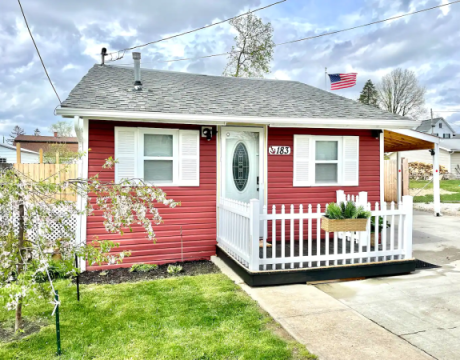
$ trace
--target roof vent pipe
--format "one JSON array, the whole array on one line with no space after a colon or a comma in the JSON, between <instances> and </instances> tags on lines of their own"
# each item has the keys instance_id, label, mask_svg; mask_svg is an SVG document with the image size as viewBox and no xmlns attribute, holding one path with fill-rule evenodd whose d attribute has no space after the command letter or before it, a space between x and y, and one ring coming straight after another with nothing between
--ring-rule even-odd
<instances>
[{"instance_id":1,"label":"roof vent pipe","mask_svg":"<svg viewBox=\"0 0 460 360\"><path fill-rule=\"evenodd\" d=\"M141 74L140 65L141 53L139 52L133 52L132 54L134 62L134 89L137 90L142 90Z\"/></svg>"}]
</instances>

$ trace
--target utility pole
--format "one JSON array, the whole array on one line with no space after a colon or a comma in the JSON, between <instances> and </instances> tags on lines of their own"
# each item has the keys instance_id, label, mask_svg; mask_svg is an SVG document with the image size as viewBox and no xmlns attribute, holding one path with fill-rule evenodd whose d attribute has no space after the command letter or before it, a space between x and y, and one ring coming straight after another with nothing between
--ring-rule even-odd
<instances>
[{"instance_id":1,"label":"utility pole","mask_svg":"<svg viewBox=\"0 0 460 360\"><path fill-rule=\"evenodd\" d=\"M327 67L325 67L325 91L327 91Z\"/></svg>"},{"instance_id":2,"label":"utility pole","mask_svg":"<svg viewBox=\"0 0 460 360\"><path fill-rule=\"evenodd\" d=\"M431 115L431 131L432 129L431 134L435 133L434 132L434 127L435 125L433 123L433 112L432 108L430 109Z\"/></svg>"}]
</instances>

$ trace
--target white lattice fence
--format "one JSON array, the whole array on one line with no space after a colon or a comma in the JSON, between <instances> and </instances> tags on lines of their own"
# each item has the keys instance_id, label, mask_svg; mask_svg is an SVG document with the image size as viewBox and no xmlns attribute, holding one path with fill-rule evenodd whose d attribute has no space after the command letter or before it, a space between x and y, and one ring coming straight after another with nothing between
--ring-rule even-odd
<instances>
[{"instance_id":1,"label":"white lattice fence","mask_svg":"<svg viewBox=\"0 0 460 360\"><path fill-rule=\"evenodd\" d=\"M77 221L75 216L65 216L65 211L56 208L55 213L51 214L50 218L55 219L61 219L61 221L50 221L48 224L51 229L50 233L46 235L46 238L53 241L55 240L69 237L70 234L75 234L76 229ZM39 224L33 221L35 225L30 229L26 229L28 239L33 240L37 237L39 229ZM13 220L14 233L17 234L19 230L19 212L14 212ZM0 220L3 220L2 215L0 212Z\"/></svg>"}]
</instances>

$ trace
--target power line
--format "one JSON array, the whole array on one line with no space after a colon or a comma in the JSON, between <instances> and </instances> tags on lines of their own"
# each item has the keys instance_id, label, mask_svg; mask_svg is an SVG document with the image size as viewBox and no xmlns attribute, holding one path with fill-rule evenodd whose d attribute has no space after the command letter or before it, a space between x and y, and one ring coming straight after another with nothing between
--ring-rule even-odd
<instances>
[{"instance_id":1,"label":"power line","mask_svg":"<svg viewBox=\"0 0 460 360\"><path fill-rule=\"evenodd\" d=\"M108 53L107 56L111 56L116 53L118 57L114 60L108 60L111 61L115 61L123 58L125 52L128 51L133 50L137 48L144 47L153 44L168 40L185 35L205 29L211 27L221 24L240 17L245 16L252 13L260 11L287 1L288 0L281 0L276 2L260 8L232 17L218 22L203 26L199 28L191 30L164 38L128 48L123 49L115 52ZM118 56L119 52L123 52L122 56Z\"/></svg>"},{"instance_id":2,"label":"power line","mask_svg":"<svg viewBox=\"0 0 460 360\"><path fill-rule=\"evenodd\" d=\"M52 87L60 103L62 103L62 102L57 92L55 87L52 82L45 65L36 43L32 34L29 26L23 9L20 0L18 0L18 3L20 7L26 26L29 32L31 38L35 47L37 53L40 59L42 65L50 84Z\"/></svg>"},{"instance_id":3,"label":"power line","mask_svg":"<svg viewBox=\"0 0 460 360\"><path fill-rule=\"evenodd\" d=\"M369 23L356 26L348 28L325 33L318 35L312 36L290 41L288 41L276 44L273 46L275 47L298 42L309 40L326 36L334 35L335 34L373 25L405 17L416 14L451 5L456 3L460 3L460 0L452 1L452 2L412 12L376 21ZM173 62L193 60L222 56L227 55L234 53L238 53L238 51L232 51L222 53L203 56L197 57L174 59L161 61L156 62ZM243 16L243 14L239 16Z\"/></svg>"}]
</instances>

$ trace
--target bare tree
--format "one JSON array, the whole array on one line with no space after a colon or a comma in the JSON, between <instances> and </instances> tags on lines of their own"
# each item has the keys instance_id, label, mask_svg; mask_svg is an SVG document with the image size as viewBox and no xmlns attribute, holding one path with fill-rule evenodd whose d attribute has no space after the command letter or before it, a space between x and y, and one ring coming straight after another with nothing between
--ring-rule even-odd
<instances>
[{"instance_id":1,"label":"bare tree","mask_svg":"<svg viewBox=\"0 0 460 360\"><path fill-rule=\"evenodd\" d=\"M415 73L412 70L397 68L392 71L388 74L382 77L381 83L377 87L379 104L381 108L398 115L416 118L425 113L426 111L424 107L425 103L425 98L426 88L419 84L419 83Z\"/></svg>"},{"instance_id":2,"label":"bare tree","mask_svg":"<svg viewBox=\"0 0 460 360\"><path fill-rule=\"evenodd\" d=\"M59 137L69 137L73 136L73 128L71 123L67 121L60 121L56 123L51 125L50 130L52 132L57 132Z\"/></svg>"},{"instance_id":3,"label":"bare tree","mask_svg":"<svg viewBox=\"0 0 460 360\"><path fill-rule=\"evenodd\" d=\"M11 145L13 145L15 138L20 135L24 135L25 134L24 129L17 125L13 128L13 129L10 134L10 138L6 141Z\"/></svg>"},{"instance_id":4,"label":"bare tree","mask_svg":"<svg viewBox=\"0 0 460 360\"><path fill-rule=\"evenodd\" d=\"M270 72L270 63L273 57L273 53L274 43L272 39L273 29L271 23L264 24L260 18L252 14L248 15L231 20L230 23L238 33L234 38L235 43L228 57L228 63L223 73L224 76L243 77L261 77Z\"/></svg>"}]
</instances>

